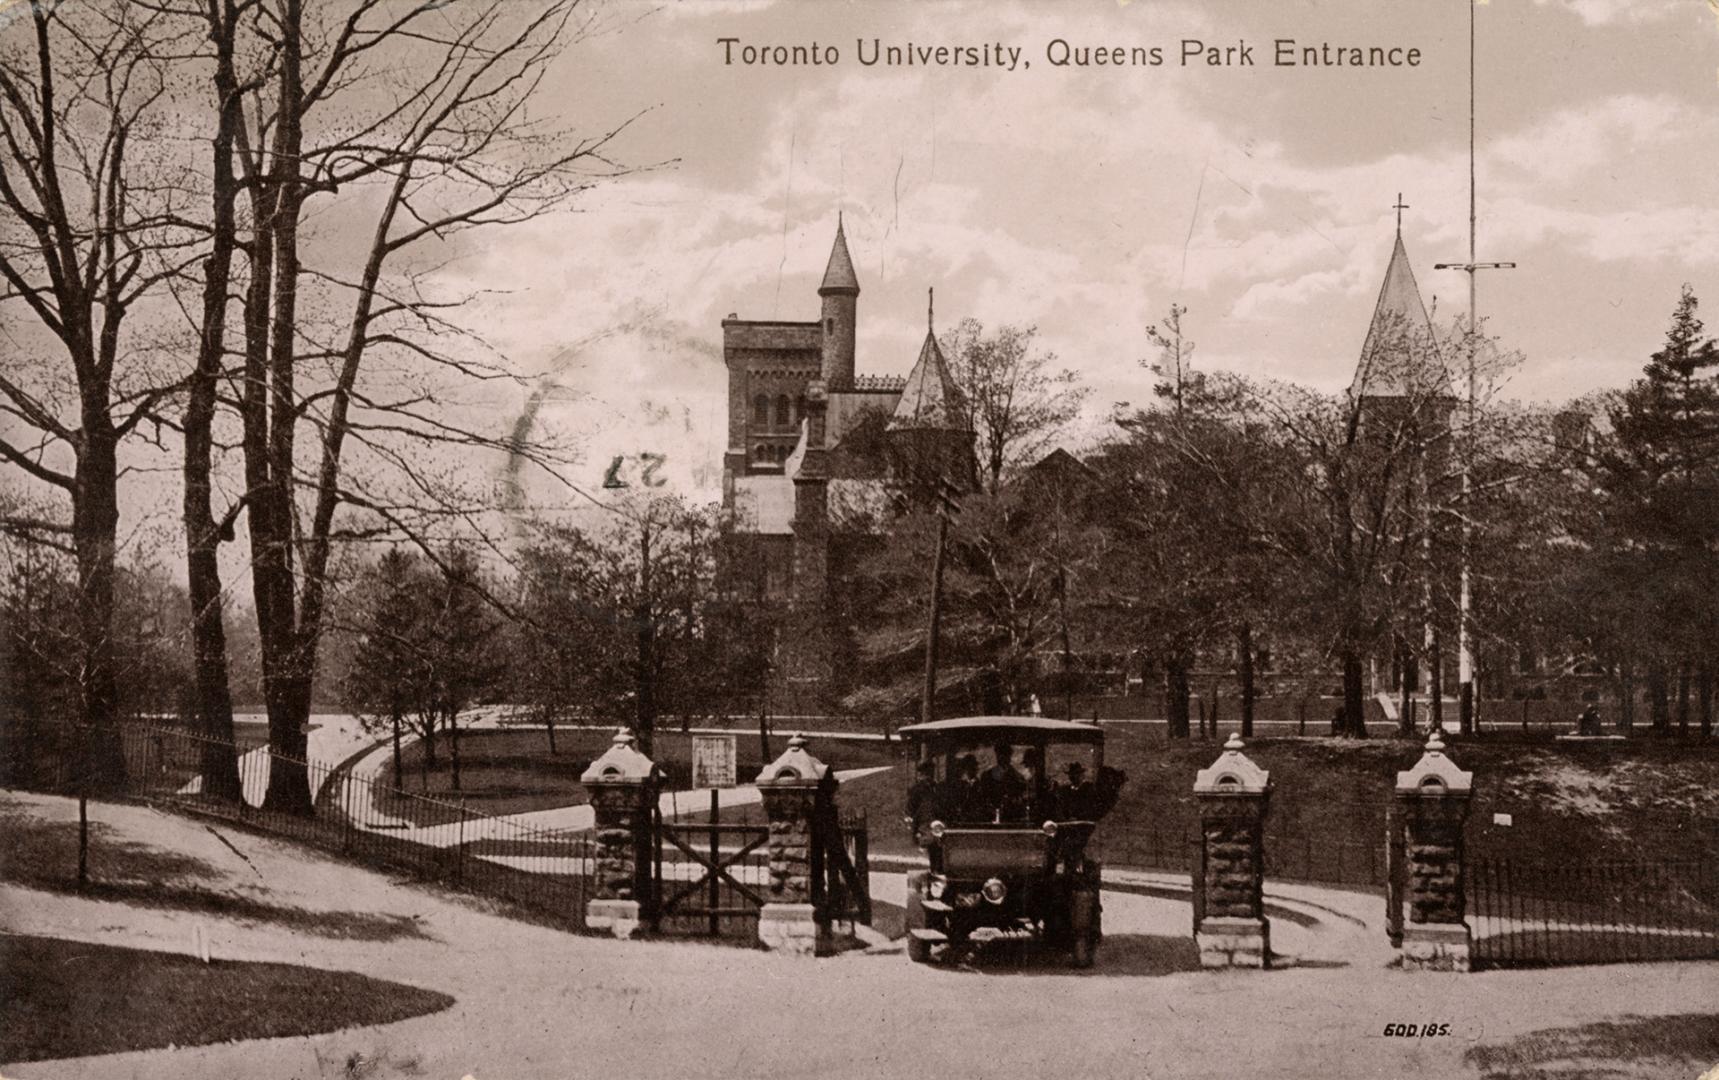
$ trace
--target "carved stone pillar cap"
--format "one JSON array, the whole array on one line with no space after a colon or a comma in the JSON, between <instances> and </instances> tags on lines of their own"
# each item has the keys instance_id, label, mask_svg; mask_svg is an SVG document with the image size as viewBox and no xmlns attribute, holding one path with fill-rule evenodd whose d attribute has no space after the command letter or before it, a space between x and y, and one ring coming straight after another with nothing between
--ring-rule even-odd
<instances>
[{"instance_id":1,"label":"carved stone pillar cap","mask_svg":"<svg viewBox=\"0 0 1719 1080\"><path fill-rule=\"evenodd\" d=\"M758 775L756 782L759 787L791 787L800 786L809 787L819 785L828 771L828 767L805 750L808 742L803 733L796 733L789 740L786 750L776 759L764 767Z\"/></svg>"},{"instance_id":2,"label":"carved stone pillar cap","mask_svg":"<svg viewBox=\"0 0 1719 1080\"><path fill-rule=\"evenodd\" d=\"M1431 797L1471 794L1473 773L1462 770L1444 754L1444 745L1441 733L1435 729L1431 734L1422 757L1410 769L1397 773L1395 788L1396 794Z\"/></svg>"},{"instance_id":3,"label":"carved stone pillar cap","mask_svg":"<svg viewBox=\"0 0 1719 1080\"><path fill-rule=\"evenodd\" d=\"M1233 795L1260 794L1270 790L1269 771L1262 769L1242 752L1244 744L1238 733L1232 733L1224 747L1224 751L1213 764L1197 773L1193 791L1197 794L1214 794Z\"/></svg>"},{"instance_id":4,"label":"carved stone pillar cap","mask_svg":"<svg viewBox=\"0 0 1719 1080\"><path fill-rule=\"evenodd\" d=\"M616 733L609 749L592 762L580 777L582 783L641 784L653 779L657 772L657 764L635 747L635 739L631 732L623 728Z\"/></svg>"}]
</instances>

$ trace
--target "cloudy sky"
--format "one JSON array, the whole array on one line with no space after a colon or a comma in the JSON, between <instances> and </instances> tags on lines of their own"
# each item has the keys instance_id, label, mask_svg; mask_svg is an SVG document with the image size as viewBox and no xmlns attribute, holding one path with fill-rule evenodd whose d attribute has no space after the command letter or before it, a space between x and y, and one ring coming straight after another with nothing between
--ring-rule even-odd
<instances>
[{"instance_id":1,"label":"cloudy sky","mask_svg":"<svg viewBox=\"0 0 1719 1080\"><path fill-rule=\"evenodd\" d=\"M1466 310L1465 278L1432 264L1467 258L1468 8L1462 0L1323 0L934 4L692 2L675 5L612 4L546 90L546 105L591 128L646 109L617 146L624 161L661 167L592 193L579 212L490 240L448 268L496 291L486 331L519 364L553 371L557 397L541 420L591 431L594 460L644 439L672 452L676 482L713 486L724 434L720 318L815 319L817 287L840 209L861 279L858 370L905 374L923 331L925 288L937 287L938 319L1036 323L1043 343L1092 384L1095 417L1115 401L1145 398L1143 328L1180 301L1199 364L1340 388L1348 382L1389 252L1398 191L1408 204L1401 227L1424 295L1446 317ZM1681 282L1719 300L1719 9L1708 0L1493 0L1478 7L1480 260L1514 260L1520 268L1482 275L1481 308L1492 330L1527 357L1509 391L1523 398L1561 398L1628 380L1661 339ZM860 66L856 41L1020 48L1023 68ZM1421 66L1362 70L1271 66L1273 40L1420 49ZM1164 66L1081 69L1050 64L1046 47L1057 38L1073 45L1162 47ZM748 45L836 45L839 64L782 68L724 63L723 37ZM1182 40L1251 45L1255 67L1180 66Z\"/></svg>"}]
</instances>

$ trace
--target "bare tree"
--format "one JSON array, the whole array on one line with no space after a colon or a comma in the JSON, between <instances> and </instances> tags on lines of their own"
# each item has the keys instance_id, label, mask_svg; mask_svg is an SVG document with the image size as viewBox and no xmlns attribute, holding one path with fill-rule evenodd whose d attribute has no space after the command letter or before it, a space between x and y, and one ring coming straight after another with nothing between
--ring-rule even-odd
<instances>
[{"instance_id":1,"label":"bare tree","mask_svg":"<svg viewBox=\"0 0 1719 1080\"><path fill-rule=\"evenodd\" d=\"M236 16L245 33L234 52L251 58L242 71L214 67L223 114L240 98L233 138L236 180L248 213L237 242L247 255L236 349L243 361L236 406L242 425L244 500L271 747L278 756L264 804L273 809L308 813L312 804L301 761L329 589L331 545L346 536L407 535L439 566L433 535L439 525L473 526L489 493L462 491L437 474L438 451L516 451L504 434L486 435L438 408L450 382L511 377L452 316L466 297L432 296L434 274L421 252L443 252L469 230L531 221L619 170L604 155L624 124L587 138L550 126L526 109L558 55L588 27L575 0L526 7L497 0L477 4L392 6L373 0L309 7L300 0L262 0L209 17L219 27ZM344 211L374 207L356 267L341 268L339 243L324 252L301 227L316 206L339 193ZM207 535L209 520L192 507L188 527ZM211 284L204 319L204 342L216 305ZM366 379L377 361L392 367Z\"/></svg>"},{"instance_id":2,"label":"bare tree","mask_svg":"<svg viewBox=\"0 0 1719 1080\"><path fill-rule=\"evenodd\" d=\"M1034 463L1048 452L1079 412L1088 392L1073 370L1057 367L1057 356L1036 347L1036 327L1000 326L988 334L981 323L968 317L951 330L943 343L953 377L962 391L976 439L975 449L983 489L992 495L1019 470Z\"/></svg>"},{"instance_id":3,"label":"bare tree","mask_svg":"<svg viewBox=\"0 0 1719 1080\"><path fill-rule=\"evenodd\" d=\"M182 227L175 185L162 180L151 146L166 85L161 53L171 26L158 14L130 4L59 5L29 4L30 41L15 35L0 52L0 267L0 305L28 310L38 332L8 350L23 363L0 369L0 417L7 419L0 458L29 477L64 493L70 503L70 521L36 519L22 524L36 532L66 535L76 556L80 713L98 728L114 723L116 694L112 634L118 513L119 447L175 388L132 359L138 348L125 334L126 317L152 290L181 271L199 237ZM93 771L99 782L115 782L124 764L109 740L96 741L108 750Z\"/></svg>"}]
</instances>

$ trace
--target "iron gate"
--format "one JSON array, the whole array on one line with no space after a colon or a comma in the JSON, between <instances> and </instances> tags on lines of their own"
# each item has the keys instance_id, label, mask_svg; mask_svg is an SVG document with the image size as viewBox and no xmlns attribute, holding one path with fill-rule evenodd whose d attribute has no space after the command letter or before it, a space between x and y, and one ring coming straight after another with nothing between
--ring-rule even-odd
<instances>
[{"instance_id":1,"label":"iron gate","mask_svg":"<svg viewBox=\"0 0 1719 1080\"><path fill-rule=\"evenodd\" d=\"M717 937L755 938L758 915L769 896L768 824L739 815L725 822L717 793L713 789L707 818L700 820L665 820L659 811L654 816L647 918L654 932ZM870 923L868 831L864 814L840 815L826 802L813 821L810 861L810 899L820 921Z\"/></svg>"}]
</instances>

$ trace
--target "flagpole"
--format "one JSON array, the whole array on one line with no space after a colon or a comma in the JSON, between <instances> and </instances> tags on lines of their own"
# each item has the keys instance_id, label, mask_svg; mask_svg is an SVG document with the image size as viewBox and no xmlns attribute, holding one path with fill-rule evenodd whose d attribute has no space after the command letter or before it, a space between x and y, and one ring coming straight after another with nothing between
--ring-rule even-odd
<instances>
[{"instance_id":1,"label":"flagpole","mask_svg":"<svg viewBox=\"0 0 1719 1080\"><path fill-rule=\"evenodd\" d=\"M1479 331L1477 276L1478 270L1515 268L1515 262L1477 262L1476 80L1476 0L1469 0L1469 243L1467 263L1435 263L1435 269L1458 269L1467 273L1469 300L1466 352L1466 387L1460 469L1460 487L1458 507L1460 530L1459 564L1458 639L1459 728L1464 735L1475 730L1475 685L1474 635L1472 626L1473 582L1472 554L1473 535L1471 497L1476 428L1476 359Z\"/></svg>"}]
</instances>

